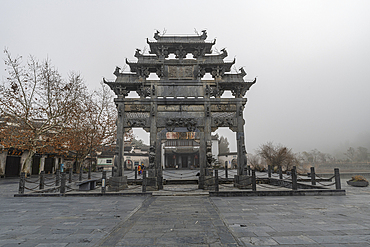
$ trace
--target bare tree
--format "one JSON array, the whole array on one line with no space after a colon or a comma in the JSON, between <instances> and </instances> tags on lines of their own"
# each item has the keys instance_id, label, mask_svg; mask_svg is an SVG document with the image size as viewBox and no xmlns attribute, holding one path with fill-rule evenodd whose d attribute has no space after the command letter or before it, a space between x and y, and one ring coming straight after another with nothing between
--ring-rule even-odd
<instances>
[{"instance_id":1,"label":"bare tree","mask_svg":"<svg viewBox=\"0 0 370 247\"><path fill-rule=\"evenodd\" d=\"M247 155L247 161L249 165L255 169L256 168L260 166L260 157L258 155L248 154Z\"/></svg>"},{"instance_id":2,"label":"bare tree","mask_svg":"<svg viewBox=\"0 0 370 247\"><path fill-rule=\"evenodd\" d=\"M48 59L41 63L31 56L25 66L20 56L13 58L9 52L5 50L6 57L5 62L7 67L8 77L2 83L0 87L0 115L3 116L9 124L6 131L0 131L1 143L5 148L16 148L29 151L28 156L22 166L21 171L26 172L26 165L36 152L42 152L46 148L51 148L57 151L63 147L59 141L58 137L65 129L66 125L71 119L75 111L74 108L79 103L81 89L84 88L79 74L71 74L69 80L63 80L57 70L52 65Z\"/></svg>"},{"instance_id":3,"label":"bare tree","mask_svg":"<svg viewBox=\"0 0 370 247\"><path fill-rule=\"evenodd\" d=\"M100 146L112 146L116 141L117 125L116 127L117 111L113 99L114 96L112 91L105 84L101 84L100 90L89 93L86 92L74 115L74 116L68 124L68 128L64 134L64 143L68 143L69 149L74 151L76 155L77 167L75 168L79 169L79 167L89 155L92 156ZM125 140L130 140L132 137L132 132L125 132Z\"/></svg>"},{"instance_id":4,"label":"bare tree","mask_svg":"<svg viewBox=\"0 0 370 247\"><path fill-rule=\"evenodd\" d=\"M282 166L283 170L288 171L286 170L291 170L294 165L298 165L298 161L291 149L289 149L286 147L280 144L279 145L275 145L271 142L266 143L268 144L264 144L259 148L258 153L261 157L265 159L269 166L270 164L275 170L278 166Z\"/></svg>"}]
</instances>

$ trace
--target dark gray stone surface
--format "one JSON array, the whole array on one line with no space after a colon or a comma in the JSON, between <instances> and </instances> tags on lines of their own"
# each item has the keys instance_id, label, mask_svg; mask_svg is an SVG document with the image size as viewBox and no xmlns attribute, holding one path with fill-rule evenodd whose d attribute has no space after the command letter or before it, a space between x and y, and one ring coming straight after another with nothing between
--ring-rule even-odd
<instances>
[{"instance_id":1,"label":"dark gray stone surface","mask_svg":"<svg viewBox=\"0 0 370 247\"><path fill-rule=\"evenodd\" d=\"M370 199L370 189L357 189L351 188L342 183L342 188L348 192L345 196L324 196L290 197L286 196L280 197L212 197L212 199L226 223L235 235L242 241L245 246L360 246L370 246L370 206L368 203Z\"/></svg>"},{"instance_id":2,"label":"dark gray stone surface","mask_svg":"<svg viewBox=\"0 0 370 247\"><path fill-rule=\"evenodd\" d=\"M196 196L159 196L147 197L143 196L75 197L12 197L18 190L18 179L0 179L0 208L1 212L0 229L0 246L146 246L288 246L370 246L370 189L351 187L342 180L342 189L346 189L346 195L342 196L256 197L218 197ZM185 171L178 171L179 177Z\"/></svg>"}]
</instances>

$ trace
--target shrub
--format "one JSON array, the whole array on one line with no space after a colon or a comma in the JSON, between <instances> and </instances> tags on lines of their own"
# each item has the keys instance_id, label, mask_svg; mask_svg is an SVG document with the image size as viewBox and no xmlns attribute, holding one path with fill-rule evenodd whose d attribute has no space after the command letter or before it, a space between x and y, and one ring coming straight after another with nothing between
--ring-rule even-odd
<instances>
[{"instance_id":1,"label":"shrub","mask_svg":"<svg viewBox=\"0 0 370 247\"><path fill-rule=\"evenodd\" d=\"M367 183L367 181L364 177L360 175L355 175L357 176L352 176L351 182L352 181L366 181Z\"/></svg>"}]
</instances>

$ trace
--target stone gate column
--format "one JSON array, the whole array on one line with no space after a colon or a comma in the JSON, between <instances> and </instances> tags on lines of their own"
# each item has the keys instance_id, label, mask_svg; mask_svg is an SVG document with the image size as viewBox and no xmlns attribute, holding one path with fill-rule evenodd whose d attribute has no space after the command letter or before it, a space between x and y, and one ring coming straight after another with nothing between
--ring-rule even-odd
<instances>
[{"instance_id":1,"label":"stone gate column","mask_svg":"<svg viewBox=\"0 0 370 247\"><path fill-rule=\"evenodd\" d=\"M148 173L147 182L147 190L151 191L152 190L158 190L158 168L159 170L158 164L160 167L160 148L158 148L157 131L157 102L152 101L151 104L151 109L150 116L151 114L150 135L150 140L149 161ZM151 98L155 97L153 94Z\"/></svg>"},{"instance_id":2,"label":"stone gate column","mask_svg":"<svg viewBox=\"0 0 370 247\"><path fill-rule=\"evenodd\" d=\"M114 177L110 178L108 190L111 191L117 191L122 190L128 187L127 182L127 177L123 175L124 153L124 105L125 107L124 101L116 101L117 108L118 112L117 123L117 136L116 153L115 158L114 165L117 166L117 172L114 173Z\"/></svg>"},{"instance_id":3,"label":"stone gate column","mask_svg":"<svg viewBox=\"0 0 370 247\"><path fill-rule=\"evenodd\" d=\"M200 173L198 187L200 189L204 189L205 170L206 162L206 143L205 136L204 132L200 132L200 142L199 157L199 161Z\"/></svg>"},{"instance_id":4,"label":"stone gate column","mask_svg":"<svg viewBox=\"0 0 370 247\"><path fill-rule=\"evenodd\" d=\"M243 116L243 107L241 99L237 102L237 110L236 115L237 113L237 131L236 135L237 143L237 168L238 166L237 174L240 175L244 175L245 155L245 144L244 121L245 123Z\"/></svg>"},{"instance_id":5,"label":"stone gate column","mask_svg":"<svg viewBox=\"0 0 370 247\"><path fill-rule=\"evenodd\" d=\"M156 156L155 165L156 175L157 185L158 189L163 189L162 174L163 174L162 167L161 162L162 164L162 151L161 153L162 146L161 133L157 133L156 146Z\"/></svg>"},{"instance_id":6,"label":"stone gate column","mask_svg":"<svg viewBox=\"0 0 370 247\"><path fill-rule=\"evenodd\" d=\"M122 177L123 175L124 154L124 102L119 102L117 106L118 110L117 127L117 146L118 150L117 169L117 173L116 173L118 177Z\"/></svg>"}]
</instances>

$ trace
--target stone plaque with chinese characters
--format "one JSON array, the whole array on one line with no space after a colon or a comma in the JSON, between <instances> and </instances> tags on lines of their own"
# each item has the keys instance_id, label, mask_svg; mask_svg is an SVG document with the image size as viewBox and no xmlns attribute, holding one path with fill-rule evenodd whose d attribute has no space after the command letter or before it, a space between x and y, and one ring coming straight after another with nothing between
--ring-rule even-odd
<instances>
[{"instance_id":1,"label":"stone plaque with chinese characters","mask_svg":"<svg viewBox=\"0 0 370 247\"><path fill-rule=\"evenodd\" d=\"M168 66L168 78L171 79L192 79L194 78L193 71L193 66Z\"/></svg>"}]
</instances>

